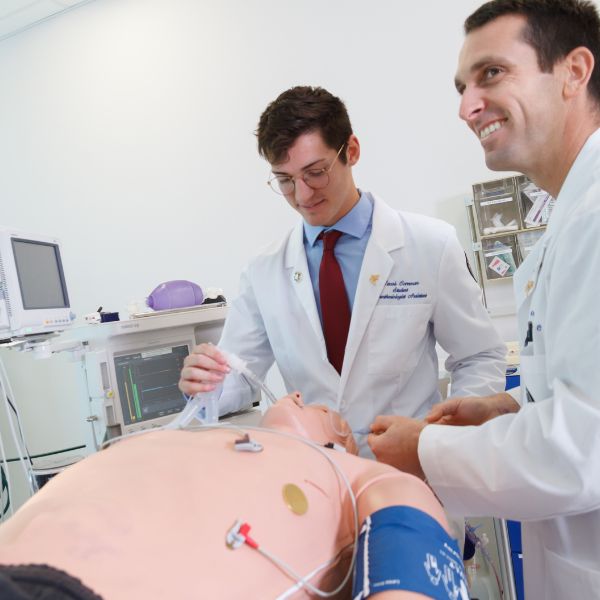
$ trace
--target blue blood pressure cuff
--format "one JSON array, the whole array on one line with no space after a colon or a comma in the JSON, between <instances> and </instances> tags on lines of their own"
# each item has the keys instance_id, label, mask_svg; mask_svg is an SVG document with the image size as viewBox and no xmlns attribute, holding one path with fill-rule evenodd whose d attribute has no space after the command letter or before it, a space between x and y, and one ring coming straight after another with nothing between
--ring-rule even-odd
<instances>
[{"instance_id":1,"label":"blue blood pressure cuff","mask_svg":"<svg viewBox=\"0 0 600 600\"><path fill-rule=\"evenodd\" d=\"M366 518L360 533L352 597L356 600L363 600L376 593L388 590L404 590L419 593L438 600L468 600L467 584L462 561L456 541L451 538L437 521L423 511L407 506L394 506L379 510Z\"/></svg>"}]
</instances>

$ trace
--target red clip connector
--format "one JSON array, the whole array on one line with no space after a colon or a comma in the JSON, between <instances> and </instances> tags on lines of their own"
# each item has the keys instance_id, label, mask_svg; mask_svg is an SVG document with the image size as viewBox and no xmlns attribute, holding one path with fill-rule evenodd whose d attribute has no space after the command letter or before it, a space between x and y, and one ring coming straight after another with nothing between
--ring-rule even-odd
<instances>
[{"instance_id":1,"label":"red clip connector","mask_svg":"<svg viewBox=\"0 0 600 600\"><path fill-rule=\"evenodd\" d=\"M258 549L258 545L248 534L251 528L249 524L240 522L238 519L232 528L227 532L226 541L227 546L231 549L238 549L244 542L254 549Z\"/></svg>"},{"instance_id":2,"label":"red clip connector","mask_svg":"<svg viewBox=\"0 0 600 600\"><path fill-rule=\"evenodd\" d=\"M239 533L243 536L246 544L253 548L257 549L258 545L248 534L251 528L249 524L243 523L240 527Z\"/></svg>"}]
</instances>

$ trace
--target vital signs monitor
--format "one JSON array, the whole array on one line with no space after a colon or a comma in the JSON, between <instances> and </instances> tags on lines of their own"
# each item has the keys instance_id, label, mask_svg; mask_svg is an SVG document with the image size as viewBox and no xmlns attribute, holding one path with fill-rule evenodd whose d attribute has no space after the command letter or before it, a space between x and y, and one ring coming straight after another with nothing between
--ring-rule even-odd
<instances>
[{"instance_id":1,"label":"vital signs monitor","mask_svg":"<svg viewBox=\"0 0 600 600\"><path fill-rule=\"evenodd\" d=\"M63 330L69 326L74 318L71 312L58 239L48 236L27 234L16 230L0 229L0 340Z\"/></svg>"}]
</instances>

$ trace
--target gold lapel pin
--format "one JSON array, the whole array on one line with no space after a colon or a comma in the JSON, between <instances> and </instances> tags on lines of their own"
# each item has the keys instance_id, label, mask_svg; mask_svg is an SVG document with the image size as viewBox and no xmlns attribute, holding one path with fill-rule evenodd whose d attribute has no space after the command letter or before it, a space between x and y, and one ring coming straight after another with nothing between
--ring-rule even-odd
<instances>
[{"instance_id":1,"label":"gold lapel pin","mask_svg":"<svg viewBox=\"0 0 600 600\"><path fill-rule=\"evenodd\" d=\"M293 278L295 282L299 282L301 281L303 276L302 273L297 271L297 272L294 273Z\"/></svg>"},{"instance_id":2,"label":"gold lapel pin","mask_svg":"<svg viewBox=\"0 0 600 600\"><path fill-rule=\"evenodd\" d=\"M378 274L372 274L369 279L370 283L373 285L374 285L378 282L380 275Z\"/></svg>"},{"instance_id":3,"label":"gold lapel pin","mask_svg":"<svg viewBox=\"0 0 600 600\"><path fill-rule=\"evenodd\" d=\"M534 282L532 280L528 280L526 285L525 288L525 292L527 296L532 290L534 286Z\"/></svg>"}]
</instances>

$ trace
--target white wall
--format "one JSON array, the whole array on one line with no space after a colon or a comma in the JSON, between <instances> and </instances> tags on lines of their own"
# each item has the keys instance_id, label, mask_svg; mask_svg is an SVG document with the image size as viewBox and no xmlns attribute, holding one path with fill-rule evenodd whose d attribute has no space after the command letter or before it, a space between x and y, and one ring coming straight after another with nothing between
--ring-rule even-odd
<instances>
[{"instance_id":1,"label":"white wall","mask_svg":"<svg viewBox=\"0 0 600 600\"><path fill-rule=\"evenodd\" d=\"M382 0L369 3L357 0L303 1L261 0L98 0L0 43L0 138L1 224L54 233L63 239L66 268L73 306L80 315L100 306L123 311L130 299L144 297L160 281L182 277L224 288L228 295L235 294L239 270L251 254L295 221L295 215L265 185L269 167L257 156L253 134L260 112L277 94L293 84L306 83L325 86L346 100L363 152L355 177L360 186L378 193L394 206L444 217L465 231L462 199L474 181L496 177L484 167L481 151L475 138L457 118L458 98L452 82L462 36L461 21L479 1L416 3Z\"/></svg>"},{"instance_id":2,"label":"white wall","mask_svg":"<svg viewBox=\"0 0 600 600\"><path fill-rule=\"evenodd\" d=\"M462 21L480 0L415 2L384 0L97 0L0 42L0 224L57 235L63 242L63 257L73 308L80 316L99 307L125 312L128 301L143 298L160 282L181 277L224 289L229 298L236 293L239 272L248 257L295 222L296 216L265 184L269 166L256 155L254 132L261 110L280 92L295 84L323 85L346 101L363 153L354 175L359 186L382 195L391 205L444 218L456 226L466 246L468 239L464 202L472 183L498 177L485 168L479 143L457 117L458 96L452 83L462 38ZM36 406L28 425L34 445L54 447L60 442L41 437L52 427L78 441L76 412L65 414L63 408L75 392L66 381L74 366L58 364L43 369L56 375L36 378L21 359L9 358L16 395L25 397L26 411Z\"/></svg>"}]
</instances>

